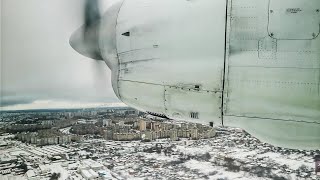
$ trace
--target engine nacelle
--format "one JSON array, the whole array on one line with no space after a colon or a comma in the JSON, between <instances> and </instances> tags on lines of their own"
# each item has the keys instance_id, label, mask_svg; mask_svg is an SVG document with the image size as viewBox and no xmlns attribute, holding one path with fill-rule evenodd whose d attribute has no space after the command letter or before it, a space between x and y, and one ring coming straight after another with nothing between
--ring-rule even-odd
<instances>
[{"instance_id":1,"label":"engine nacelle","mask_svg":"<svg viewBox=\"0 0 320 180\"><path fill-rule=\"evenodd\" d=\"M164 117L198 123L241 127L264 142L283 147L303 149L320 149L320 38L318 37L320 30L319 0L286 0L282 1L272 0L244 0L240 1L228 0L188 0L184 1L170 0L121 0L110 8L102 18L100 23L99 44L101 55L112 71L112 86L117 96L125 103L139 110ZM302 21L305 29L299 26Z\"/></svg>"},{"instance_id":2,"label":"engine nacelle","mask_svg":"<svg viewBox=\"0 0 320 180\"><path fill-rule=\"evenodd\" d=\"M222 99L224 68L225 42L225 15L220 11L226 8L226 1L220 1L214 2L209 0L201 1L175 1L166 0L162 1L123 1L121 8L116 4L119 9L116 23L108 17L102 22L101 49L108 65L117 61L116 65L112 65L113 87L118 97L127 104L137 109L165 116L169 118L187 120L207 124L213 122L218 125L222 124ZM116 43L116 50L108 45ZM114 32L107 27L116 27ZM214 17L214 21L207 17ZM116 37L112 41L109 37Z\"/></svg>"}]
</instances>

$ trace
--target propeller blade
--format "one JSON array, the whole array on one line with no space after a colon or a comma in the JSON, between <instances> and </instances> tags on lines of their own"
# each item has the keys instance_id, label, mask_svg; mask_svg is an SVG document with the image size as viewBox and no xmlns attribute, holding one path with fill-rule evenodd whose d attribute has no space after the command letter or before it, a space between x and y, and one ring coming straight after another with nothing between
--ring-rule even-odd
<instances>
[{"instance_id":1,"label":"propeller blade","mask_svg":"<svg viewBox=\"0 0 320 180\"><path fill-rule=\"evenodd\" d=\"M84 16L85 20L85 28L89 28L98 20L100 20L101 16L98 0L87 0L85 6L85 12Z\"/></svg>"},{"instance_id":2,"label":"propeller blade","mask_svg":"<svg viewBox=\"0 0 320 180\"><path fill-rule=\"evenodd\" d=\"M73 33L69 41L71 47L79 53L87 57L98 60L103 60L100 50L99 45L99 32L101 15L99 7L99 1L97 0L87 0L85 4L84 15L84 25L79 28L78 30Z\"/></svg>"}]
</instances>

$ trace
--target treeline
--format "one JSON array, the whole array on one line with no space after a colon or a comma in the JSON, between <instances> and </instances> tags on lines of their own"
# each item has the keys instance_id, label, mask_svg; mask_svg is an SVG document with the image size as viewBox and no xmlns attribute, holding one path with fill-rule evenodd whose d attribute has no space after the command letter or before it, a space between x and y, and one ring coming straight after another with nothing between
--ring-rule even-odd
<instances>
[{"instance_id":1,"label":"treeline","mask_svg":"<svg viewBox=\"0 0 320 180\"><path fill-rule=\"evenodd\" d=\"M39 130L49 129L52 128L51 126L47 125L46 126L38 124L17 124L15 125L11 125L5 128L5 132L9 133L13 133L28 132L35 132Z\"/></svg>"},{"instance_id":2,"label":"treeline","mask_svg":"<svg viewBox=\"0 0 320 180\"><path fill-rule=\"evenodd\" d=\"M8 133L12 133L29 132L36 132L40 130L50 129L55 128L60 129L58 128L63 128L68 127L76 123L76 120L56 120L53 125L32 124L13 124L6 127L3 130Z\"/></svg>"},{"instance_id":3,"label":"treeline","mask_svg":"<svg viewBox=\"0 0 320 180\"><path fill-rule=\"evenodd\" d=\"M70 130L71 133L81 135L91 134L94 135L103 135L103 130L102 128L97 126L93 124L79 124L77 125L73 125L71 129Z\"/></svg>"}]
</instances>

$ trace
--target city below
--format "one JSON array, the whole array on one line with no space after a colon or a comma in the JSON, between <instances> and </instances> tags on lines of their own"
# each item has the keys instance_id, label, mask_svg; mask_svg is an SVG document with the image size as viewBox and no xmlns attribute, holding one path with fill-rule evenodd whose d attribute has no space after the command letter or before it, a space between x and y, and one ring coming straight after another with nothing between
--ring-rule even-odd
<instances>
[{"instance_id":1,"label":"city below","mask_svg":"<svg viewBox=\"0 0 320 180\"><path fill-rule=\"evenodd\" d=\"M162 118L147 114L128 107L69 109L16 111L1 111L0 120L0 180L72 180L139 179L143 180L154 179L215 179L219 180L238 179L274 179L278 180L307 179L316 180L320 177L315 173L315 157L320 154L320 150L312 151L286 149L277 147L261 142L241 129L228 127L212 127L208 125L196 124Z\"/></svg>"}]
</instances>

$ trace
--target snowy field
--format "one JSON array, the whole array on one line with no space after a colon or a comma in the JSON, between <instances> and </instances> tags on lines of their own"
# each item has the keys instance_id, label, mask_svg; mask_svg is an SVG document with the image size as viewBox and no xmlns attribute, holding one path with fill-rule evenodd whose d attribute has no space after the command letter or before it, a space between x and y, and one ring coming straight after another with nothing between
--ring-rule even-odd
<instances>
[{"instance_id":1,"label":"snowy field","mask_svg":"<svg viewBox=\"0 0 320 180\"><path fill-rule=\"evenodd\" d=\"M227 128L223 128L219 134L215 138L203 140L184 140L173 142L163 140L158 143L154 142L153 143L129 142L118 145L116 149L113 149L114 153L113 159L108 161L113 165L112 170L126 179L215 179L219 180L238 179L244 180L249 179L255 180L262 179L290 180L297 179L320 179L315 173L314 155L319 153L319 151L302 151L279 148L263 143L238 129ZM116 153L118 148L126 150L128 146L134 148L135 150L125 152L120 154Z\"/></svg>"},{"instance_id":2,"label":"snowy field","mask_svg":"<svg viewBox=\"0 0 320 180\"><path fill-rule=\"evenodd\" d=\"M275 147L259 141L240 129L228 128L218 128L216 137L209 139L195 140L181 139L178 141L172 141L169 139L160 139L156 141L149 142L133 141L128 142L110 141L102 139L95 139L89 138L80 143L74 143L62 147L58 145L52 146L36 147L17 142L17 144L9 149L0 151L0 158L8 158L20 155L26 156L29 160L40 164L47 163L46 167L52 173L57 173L61 174L59 180L65 180L76 174L81 179L79 171L79 164L87 159L91 159L103 165L112 175L118 179L130 179L144 180L163 179L174 180L179 179L183 180L196 179L229 180L235 179L244 180L258 180L262 179L289 180L301 179L320 180L320 176L315 175L315 164L313 159L316 154L320 154L320 150L314 151L307 151L293 150ZM59 160L59 162L50 162L47 156L58 153L63 154L68 154L68 158ZM14 179L28 179L23 175L17 177L0 175L0 180ZM41 179L45 179L49 180L51 176L41 176ZM40 171L35 167L31 164L36 173ZM76 167L70 168L72 164Z\"/></svg>"}]
</instances>

